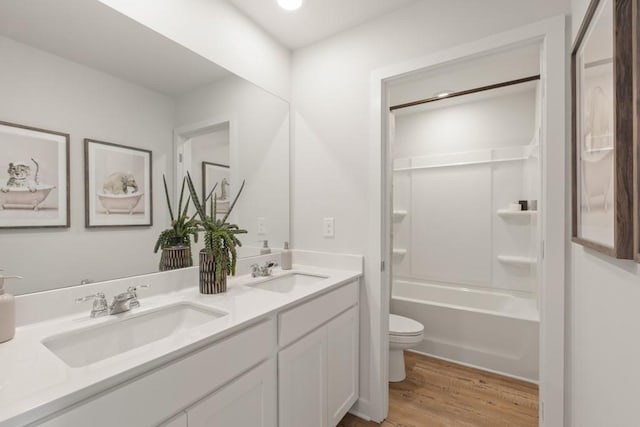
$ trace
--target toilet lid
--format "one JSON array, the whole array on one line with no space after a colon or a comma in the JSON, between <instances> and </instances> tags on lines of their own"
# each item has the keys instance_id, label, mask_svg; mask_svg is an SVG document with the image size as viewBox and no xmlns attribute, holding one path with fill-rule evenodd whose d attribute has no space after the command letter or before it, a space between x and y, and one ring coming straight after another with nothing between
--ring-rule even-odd
<instances>
[{"instance_id":1,"label":"toilet lid","mask_svg":"<svg viewBox=\"0 0 640 427\"><path fill-rule=\"evenodd\" d=\"M389 323L389 335L408 336L412 336L421 334L424 330L424 326L420 323L412 319L397 315L393 314L390 314Z\"/></svg>"}]
</instances>

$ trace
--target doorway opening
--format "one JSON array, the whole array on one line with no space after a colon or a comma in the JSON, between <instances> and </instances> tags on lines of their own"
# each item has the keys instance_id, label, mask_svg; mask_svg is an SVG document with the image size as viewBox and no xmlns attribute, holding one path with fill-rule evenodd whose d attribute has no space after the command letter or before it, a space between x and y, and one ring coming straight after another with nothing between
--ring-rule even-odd
<instances>
[{"instance_id":1,"label":"doorway opening","mask_svg":"<svg viewBox=\"0 0 640 427\"><path fill-rule=\"evenodd\" d=\"M508 283L505 293L510 296L536 294L534 312L539 313L538 345L540 352L527 352L538 355L538 383L540 388L539 425L561 425L564 417L564 288L566 231L565 188L566 129L565 78L566 53L564 16L553 18L463 45L422 58L372 72L371 87L372 107L371 136L374 149L379 146L378 162L373 155L370 171L372 208L377 205L381 212L372 219L372 232L377 222L380 232L380 246L371 251L379 250L382 270L372 281L380 280L380 312L371 314L371 322L382 325L380 340L380 368L383 373L379 386L382 414L372 414L372 419L379 421L386 418L388 405L388 383L389 315L392 303L394 205L393 192L394 174L400 173L401 163L394 164L393 152L395 119L388 108L403 101L392 103L393 85L414 80L458 64L537 45L540 79L533 91L540 102L529 103L539 116L537 160L539 165L528 168L538 170L539 194L516 196L518 200L511 200L513 192L504 199L490 197L489 214L484 210L483 216L490 225L492 241L490 255L482 254L487 264L479 264L472 258L477 272L486 272L484 284ZM511 162L512 155L523 158L513 162L534 163L531 148L536 132L530 132L527 143L486 146L479 150L470 149L441 152L418 153L405 167L425 166L424 171L479 167L483 161L503 160L505 165ZM505 229L500 236L493 237L493 227L499 224L509 229L507 221L523 221L526 217L529 225L514 228L515 237L508 238ZM480 208L463 200L459 204L449 208L449 214L467 215ZM537 213L512 214L517 208L514 202L534 201ZM490 82L482 82L466 88L481 87L528 76L495 78L505 70L498 69ZM439 91L465 91L438 83L437 90L404 101L433 97ZM510 280L497 280L493 277L507 277L507 270L527 267L527 275L513 273ZM471 269L465 266L454 279L466 283L469 279ZM396 247L396 257L409 254L409 248L415 250L414 243L409 240L406 248ZM459 245L461 240L440 238L440 245ZM442 203L452 203L447 194L431 194ZM447 213L441 205L425 212L430 215ZM438 191L437 186L415 181L430 192ZM423 248L436 258L439 254L437 248ZM531 321L523 309L517 320ZM528 175L521 169L519 189ZM486 184L484 194L494 194L494 188ZM447 122L448 127L461 126L461 121ZM456 102L452 99L430 104L449 103L454 107ZM438 232L427 228L422 232L425 236ZM528 378L523 374L505 372L514 377ZM445 290L451 290L453 283L444 283ZM485 182L491 183L494 178L492 171ZM471 283L482 289L483 281ZM444 266L431 263L435 270ZM450 164L437 169L445 161ZM445 271L439 270L441 281ZM403 212L396 212L397 221ZM483 369L500 371L489 366ZM432 228L437 227L432 217ZM406 253L397 249L407 249Z\"/></svg>"},{"instance_id":2,"label":"doorway opening","mask_svg":"<svg viewBox=\"0 0 640 427\"><path fill-rule=\"evenodd\" d=\"M536 43L459 62L398 80L389 85L390 103L390 151L393 163L392 182L393 207L391 281L391 313L416 320L424 326L424 338L411 351L538 383L539 290L542 238L539 220L545 207L540 202L542 160L540 156L541 98L539 79L519 79L523 76L540 76L540 44ZM467 94L460 96L442 96L434 101L415 105L412 100L444 92ZM490 88L474 91L478 87Z\"/></svg>"}]
</instances>

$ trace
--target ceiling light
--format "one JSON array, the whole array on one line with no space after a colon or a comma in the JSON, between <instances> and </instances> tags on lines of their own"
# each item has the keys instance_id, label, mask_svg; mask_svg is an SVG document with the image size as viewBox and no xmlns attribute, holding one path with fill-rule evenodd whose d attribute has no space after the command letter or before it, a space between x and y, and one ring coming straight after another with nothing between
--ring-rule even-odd
<instances>
[{"instance_id":1,"label":"ceiling light","mask_svg":"<svg viewBox=\"0 0 640 427\"><path fill-rule=\"evenodd\" d=\"M298 9L302 6L303 0L277 0L278 3L280 7L284 9L289 11L293 11Z\"/></svg>"}]
</instances>

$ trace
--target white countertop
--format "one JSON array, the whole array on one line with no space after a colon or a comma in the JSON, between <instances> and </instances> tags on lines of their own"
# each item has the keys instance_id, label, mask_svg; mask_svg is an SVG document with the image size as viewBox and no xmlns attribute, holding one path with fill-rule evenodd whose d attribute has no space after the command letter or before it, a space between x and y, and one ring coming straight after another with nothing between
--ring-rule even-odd
<instances>
[{"instance_id":1,"label":"white countertop","mask_svg":"<svg viewBox=\"0 0 640 427\"><path fill-rule=\"evenodd\" d=\"M0 345L0 427L17 426L39 419L159 366L257 322L276 312L297 304L354 280L362 275L361 271L336 270L311 266L295 265L293 270L283 271L278 268L272 273L275 277L294 272L314 274L328 277L317 282L295 288L290 293L280 293L247 286L269 278L253 278L249 275L228 277L228 289L226 293L214 295L200 295L198 288L197 268L190 269L188 273L193 275L193 286L187 288L147 297L140 293L141 307L122 314L91 319L89 315L91 304L87 304L85 311L17 327L15 339ZM70 368L41 343L43 339L66 332L118 321L127 317L179 302L188 302L228 313L227 315L190 329L185 333L173 335L121 354L84 367Z\"/></svg>"}]
</instances>

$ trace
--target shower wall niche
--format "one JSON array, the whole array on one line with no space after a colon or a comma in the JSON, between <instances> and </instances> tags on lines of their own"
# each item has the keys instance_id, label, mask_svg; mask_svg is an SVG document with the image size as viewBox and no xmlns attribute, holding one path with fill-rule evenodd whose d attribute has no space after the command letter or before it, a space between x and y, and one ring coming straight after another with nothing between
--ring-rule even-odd
<instances>
[{"instance_id":1,"label":"shower wall niche","mask_svg":"<svg viewBox=\"0 0 640 427\"><path fill-rule=\"evenodd\" d=\"M529 82L438 101L396 111L393 147L393 275L395 279L498 290L535 298L537 290L540 250L539 220L540 198L540 146L539 81ZM514 211L512 205L527 200L529 210Z\"/></svg>"}]
</instances>

